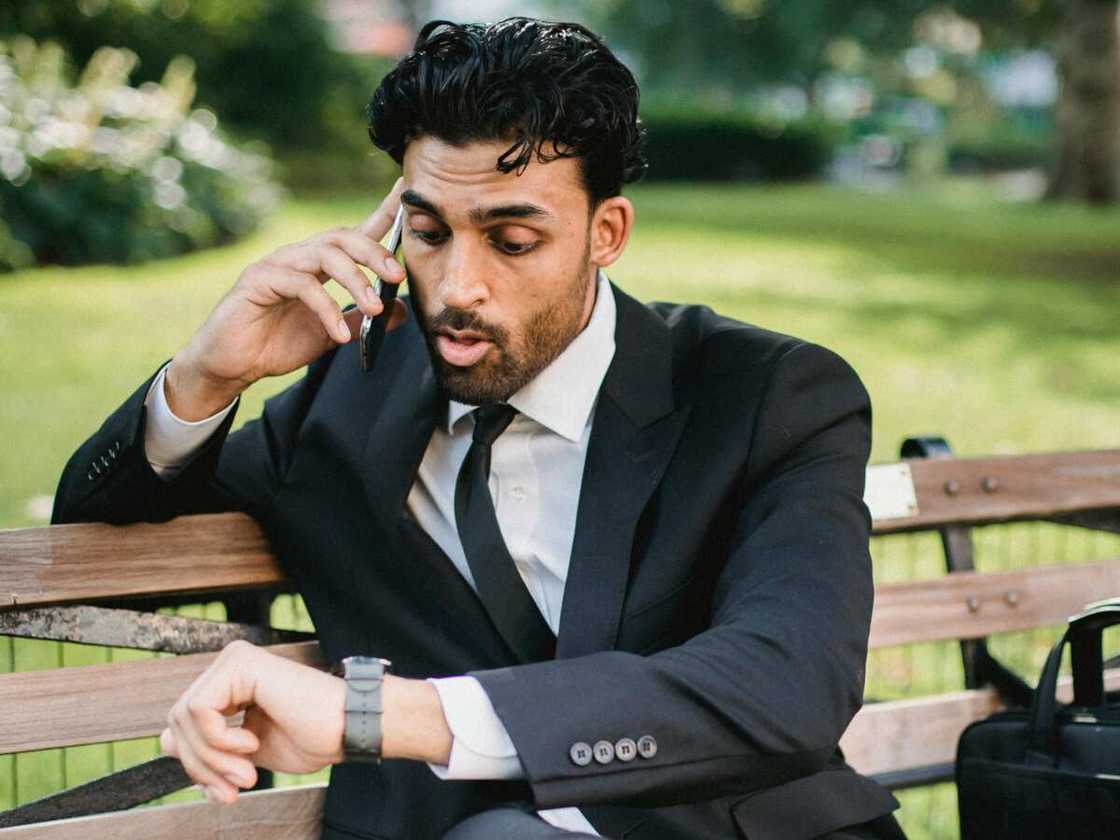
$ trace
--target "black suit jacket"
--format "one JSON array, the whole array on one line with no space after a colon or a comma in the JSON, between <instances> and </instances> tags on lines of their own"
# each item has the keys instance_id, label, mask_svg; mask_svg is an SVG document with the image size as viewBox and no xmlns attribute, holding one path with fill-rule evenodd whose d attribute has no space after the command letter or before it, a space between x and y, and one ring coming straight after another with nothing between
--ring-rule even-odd
<instances>
[{"instance_id":1,"label":"black suit jacket","mask_svg":"<svg viewBox=\"0 0 1120 840\"><path fill-rule=\"evenodd\" d=\"M388 336L375 372L361 374L354 343L331 351L310 365L304 379L267 401L262 416L229 435L233 411L179 478L163 483L149 467L143 448L145 382L75 454L60 480L52 522L162 520L185 513L243 509L261 522L277 555L303 594L329 659L360 653L389 657L403 677L472 674L481 681L519 752L525 782L439 781L423 763L398 760L334 767L327 798L324 837L434 839L469 814L514 798L541 808L578 805L600 832L614 838L804 839L888 813L898 804L886 791L845 766L836 743L861 703L872 594L868 541L870 517L861 497L871 434L868 394L847 364L824 348L719 316L706 307L639 303L612 287L617 301L616 353L600 392L587 454L555 660L519 664L472 589L439 548L406 513L406 497L442 406L415 318ZM572 744L653 736L656 755L580 766L569 757ZM116 443L121 449L112 469L92 474L90 464Z\"/></svg>"}]
</instances>

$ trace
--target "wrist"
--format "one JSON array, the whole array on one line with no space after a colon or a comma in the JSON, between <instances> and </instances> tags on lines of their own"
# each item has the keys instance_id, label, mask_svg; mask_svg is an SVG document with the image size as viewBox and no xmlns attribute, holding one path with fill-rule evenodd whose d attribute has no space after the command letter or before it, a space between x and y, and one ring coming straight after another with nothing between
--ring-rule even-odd
<instances>
[{"instance_id":1,"label":"wrist","mask_svg":"<svg viewBox=\"0 0 1120 840\"><path fill-rule=\"evenodd\" d=\"M382 685L383 708L382 721L382 755L386 758L404 758L446 766L450 757L452 735L444 716L439 694L433 685L425 680L409 679L387 674Z\"/></svg>"},{"instance_id":2,"label":"wrist","mask_svg":"<svg viewBox=\"0 0 1120 840\"><path fill-rule=\"evenodd\" d=\"M187 422L196 422L212 416L228 406L244 390L244 386L230 382L218 382L207 376L187 358L177 354L172 360L166 372L164 382L164 394L168 407L175 416Z\"/></svg>"},{"instance_id":3,"label":"wrist","mask_svg":"<svg viewBox=\"0 0 1120 840\"><path fill-rule=\"evenodd\" d=\"M328 764L335 765L343 763L345 758L344 732L346 712L345 713L346 685L344 679L333 675L327 675L330 681L330 687L327 693L327 701L332 710L331 715L332 726L330 739L333 749L328 759ZM337 736L333 733L337 730Z\"/></svg>"}]
</instances>

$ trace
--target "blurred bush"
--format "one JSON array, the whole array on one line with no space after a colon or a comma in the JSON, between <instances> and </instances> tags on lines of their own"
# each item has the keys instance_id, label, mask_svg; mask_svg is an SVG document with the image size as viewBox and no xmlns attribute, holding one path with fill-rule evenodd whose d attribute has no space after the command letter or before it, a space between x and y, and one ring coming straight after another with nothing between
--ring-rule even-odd
<instances>
[{"instance_id":1,"label":"blurred bush","mask_svg":"<svg viewBox=\"0 0 1120 840\"><path fill-rule=\"evenodd\" d=\"M983 133L970 132L950 140L948 151L948 165L953 172L993 172L1034 168L1045 169L1053 165L1054 143L1050 135L1027 129L1010 120L1006 120L1001 124L993 126Z\"/></svg>"},{"instance_id":2,"label":"blurred bush","mask_svg":"<svg viewBox=\"0 0 1120 840\"><path fill-rule=\"evenodd\" d=\"M276 204L282 192L272 177L273 163L261 149L238 148L224 138L211 111L190 108L195 93L193 61L183 56L171 60L159 82L148 81L135 88L127 84L137 56L126 50L104 47L95 52L74 85L70 84L66 55L60 46L18 36L0 45L0 271L36 264L130 263L179 253L228 241L252 230Z\"/></svg>"},{"instance_id":3,"label":"blurred bush","mask_svg":"<svg viewBox=\"0 0 1120 840\"><path fill-rule=\"evenodd\" d=\"M803 179L820 175L831 160L832 150L838 138L838 130L828 122L808 118L785 122L748 113L670 106L656 106L642 109L642 119L648 131L647 152L650 165L647 178L653 180L777 181Z\"/></svg>"},{"instance_id":4,"label":"blurred bush","mask_svg":"<svg viewBox=\"0 0 1120 840\"><path fill-rule=\"evenodd\" d=\"M373 149L366 134L363 110L374 88L393 63L387 59L349 55L333 48L329 27L313 0L4 0L0 5L0 32L19 33L60 43L80 66L104 45L129 48L138 58L134 76L135 82L154 81L176 55L190 56L196 64L197 102L221 115L223 126L234 137L266 141L281 166L280 175L291 187L315 190L392 182L393 165L387 156Z\"/></svg>"}]
</instances>

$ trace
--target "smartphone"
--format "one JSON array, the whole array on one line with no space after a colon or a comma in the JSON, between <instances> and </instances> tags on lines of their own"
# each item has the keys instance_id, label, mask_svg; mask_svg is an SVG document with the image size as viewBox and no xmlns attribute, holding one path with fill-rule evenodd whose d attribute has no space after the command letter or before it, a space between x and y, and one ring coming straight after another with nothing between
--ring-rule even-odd
<instances>
[{"instance_id":1,"label":"smartphone","mask_svg":"<svg viewBox=\"0 0 1120 840\"><path fill-rule=\"evenodd\" d=\"M399 284L384 282L378 277L378 293L383 305L383 311L375 317L364 315L360 330L360 363L362 371L369 372L374 368L379 351L384 338L386 322L390 312L390 305L397 295ZM389 238L386 247L396 257L400 248L403 232L404 212L403 205L398 210L389 234Z\"/></svg>"}]
</instances>

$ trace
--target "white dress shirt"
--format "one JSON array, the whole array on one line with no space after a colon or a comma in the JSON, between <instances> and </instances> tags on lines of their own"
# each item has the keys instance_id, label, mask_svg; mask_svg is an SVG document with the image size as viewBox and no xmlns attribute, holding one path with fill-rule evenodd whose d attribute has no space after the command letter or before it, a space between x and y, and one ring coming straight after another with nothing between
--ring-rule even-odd
<instances>
[{"instance_id":1,"label":"white dress shirt","mask_svg":"<svg viewBox=\"0 0 1120 840\"><path fill-rule=\"evenodd\" d=\"M492 446L490 488L500 529L517 569L550 628L557 634L573 539L583 469L598 392L614 354L615 301L605 274L599 271L594 307L588 325L551 364L507 400L519 413ZM479 681L470 676L429 679L437 689L453 739L448 765L428 765L440 779L516 779L525 776L514 745ZM456 478L472 441L473 420L467 416L476 407L450 400L445 423L436 426L407 499L407 511L448 556L471 586L476 587L456 528L454 499ZM237 401L211 417L195 422L182 421L170 411L163 388L166 366L155 378L146 398L147 418L145 444L148 460L159 475L167 480L177 475ZM600 836L577 807L540 810L539 815L554 826Z\"/></svg>"}]
</instances>

